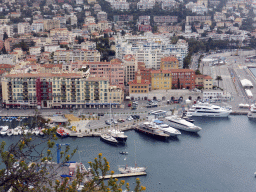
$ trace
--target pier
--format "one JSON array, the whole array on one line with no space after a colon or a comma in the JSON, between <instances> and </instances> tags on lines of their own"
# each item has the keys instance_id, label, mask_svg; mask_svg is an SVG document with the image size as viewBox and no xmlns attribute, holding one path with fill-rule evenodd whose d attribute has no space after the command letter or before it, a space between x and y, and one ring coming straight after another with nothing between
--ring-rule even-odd
<instances>
[{"instance_id":1,"label":"pier","mask_svg":"<svg viewBox=\"0 0 256 192\"><path fill-rule=\"evenodd\" d=\"M145 172L134 172L136 173L131 173L121 174L107 175L103 177L101 175L100 178L101 180L102 178L105 179L110 179L111 177L114 178L129 177L136 176L140 176L147 175L147 173Z\"/></svg>"}]
</instances>

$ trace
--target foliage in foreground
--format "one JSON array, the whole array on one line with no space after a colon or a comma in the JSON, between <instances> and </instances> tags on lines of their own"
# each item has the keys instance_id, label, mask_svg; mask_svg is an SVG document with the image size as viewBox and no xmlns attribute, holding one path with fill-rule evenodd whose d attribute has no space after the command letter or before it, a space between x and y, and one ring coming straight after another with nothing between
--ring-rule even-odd
<instances>
[{"instance_id":1,"label":"foliage in foreground","mask_svg":"<svg viewBox=\"0 0 256 192\"><path fill-rule=\"evenodd\" d=\"M76 171L76 175L71 179L66 178L64 179L59 177L56 171L63 168L66 162L70 161L72 157L76 152L77 148L71 153L69 154L70 147L66 146L65 150L61 151L61 161L60 166L53 162L53 155L52 150L55 146L54 140L57 140L55 133L56 133L56 128L44 130L44 132L47 138L41 139L33 137L34 139L29 135L22 136L20 140L16 143L12 144L5 150L7 144L3 141L0 146L0 150L1 166L5 168L0 170L0 191L6 191L11 188L14 191L30 192L31 191L43 192L47 191L66 192L74 192L80 190L84 192L90 192L94 191L99 192L106 192L113 191L115 192L122 191L125 187L126 191L130 191L129 183L127 183L123 180L118 181L118 179L111 178L105 183L103 177L108 174L114 175L113 171L110 172L110 168L109 163L105 157L100 153L97 158L95 158L93 162L89 162L90 167L90 171L82 172L78 169ZM134 191L138 192L146 190L146 187L140 186L140 181L137 177ZM83 181L86 178L90 178L89 182L84 184ZM45 146L43 150L41 146Z\"/></svg>"}]
</instances>

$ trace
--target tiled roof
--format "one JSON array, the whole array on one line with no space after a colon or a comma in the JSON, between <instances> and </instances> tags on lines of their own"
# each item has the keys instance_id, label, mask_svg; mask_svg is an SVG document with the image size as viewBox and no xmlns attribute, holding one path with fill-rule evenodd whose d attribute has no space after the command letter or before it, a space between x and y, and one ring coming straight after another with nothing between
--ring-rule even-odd
<instances>
[{"instance_id":1,"label":"tiled roof","mask_svg":"<svg viewBox=\"0 0 256 192\"><path fill-rule=\"evenodd\" d=\"M175 57L165 57L161 59L161 61L165 61L174 62L179 60Z\"/></svg>"},{"instance_id":2,"label":"tiled roof","mask_svg":"<svg viewBox=\"0 0 256 192\"><path fill-rule=\"evenodd\" d=\"M32 77L36 78L37 77L42 78L59 77L72 78L70 77L76 78L74 77L81 78L82 76L81 74L73 73L59 73L55 74L51 73L17 73L15 74L8 74L4 77L8 78L11 77L13 78L18 77L22 78L23 77L28 77L26 78Z\"/></svg>"}]
</instances>

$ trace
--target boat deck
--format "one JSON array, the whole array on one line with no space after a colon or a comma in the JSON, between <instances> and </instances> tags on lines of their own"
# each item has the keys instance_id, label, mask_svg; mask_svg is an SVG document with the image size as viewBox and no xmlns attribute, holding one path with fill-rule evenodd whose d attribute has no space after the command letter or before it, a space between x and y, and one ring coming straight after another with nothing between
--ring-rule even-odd
<instances>
[{"instance_id":1,"label":"boat deck","mask_svg":"<svg viewBox=\"0 0 256 192\"><path fill-rule=\"evenodd\" d=\"M121 174L107 175L103 177L101 175L100 180L101 178L108 179L112 177L115 178L127 177L136 176L140 176L147 175L147 173L145 172L134 172L136 173L131 173Z\"/></svg>"}]
</instances>

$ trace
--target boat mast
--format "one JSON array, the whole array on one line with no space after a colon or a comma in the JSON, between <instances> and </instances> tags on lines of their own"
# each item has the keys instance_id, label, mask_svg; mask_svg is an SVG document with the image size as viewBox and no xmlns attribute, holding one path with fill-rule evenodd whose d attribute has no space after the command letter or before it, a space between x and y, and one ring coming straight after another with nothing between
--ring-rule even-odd
<instances>
[{"instance_id":1,"label":"boat mast","mask_svg":"<svg viewBox=\"0 0 256 192\"><path fill-rule=\"evenodd\" d=\"M135 141L134 139L135 152L135 169L137 167L136 160L136 148Z\"/></svg>"}]
</instances>

